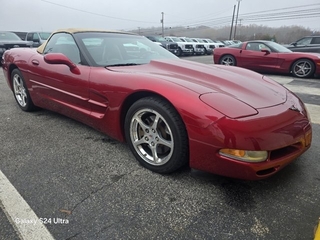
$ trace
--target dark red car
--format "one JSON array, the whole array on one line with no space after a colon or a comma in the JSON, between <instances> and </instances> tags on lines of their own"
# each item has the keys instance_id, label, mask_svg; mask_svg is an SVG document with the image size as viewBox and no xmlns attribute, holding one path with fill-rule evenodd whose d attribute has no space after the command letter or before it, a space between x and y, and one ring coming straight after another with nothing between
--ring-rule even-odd
<instances>
[{"instance_id":1,"label":"dark red car","mask_svg":"<svg viewBox=\"0 0 320 240\"><path fill-rule=\"evenodd\" d=\"M249 41L223 48L214 49L213 59L215 64L231 65L245 68L260 72L281 73L285 74L292 73L293 76L301 78L307 78L312 77L315 75L320 75L320 53L294 52L279 44L271 41L253 40L255 41Z\"/></svg>"},{"instance_id":2,"label":"dark red car","mask_svg":"<svg viewBox=\"0 0 320 240\"><path fill-rule=\"evenodd\" d=\"M230 177L255 180L271 176L298 157L310 147L312 135L310 119L303 103L296 95L267 77L245 69L201 64L181 59L144 37L128 33L107 31L66 30L55 32L39 49L12 49L5 52L3 59L3 70L8 84L20 108L25 111L43 108L58 112L91 126L118 140L127 142L135 157L146 168L159 173L170 173L187 164L192 168L198 169Z\"/></svg>"}]
</instances>

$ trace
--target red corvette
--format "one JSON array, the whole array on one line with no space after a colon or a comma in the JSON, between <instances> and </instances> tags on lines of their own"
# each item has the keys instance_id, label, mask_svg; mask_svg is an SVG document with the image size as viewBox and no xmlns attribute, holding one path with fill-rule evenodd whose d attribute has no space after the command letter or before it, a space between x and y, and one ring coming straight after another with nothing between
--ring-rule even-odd
<instances>
[{"instance_id":1,"label":"red corvette","mask_svg":"<svg viewBox=\"0 0 320 240\"><path fill-rule=\"evenodd\" d=\"M281 45L271 41L253 40L255 41L249 41L223 48L214 49L213 59L215 64L231 65L241 67L260 72L282 73L285 74L292 73L293 76L301 78L307 78L312 77L315 75L320 75L320 53L294 52Z\"/></svg>"},{"instance_id":2,"label":"red corvette","mask_svg":"<svg viewBox=\"0 0 320 240\"><path fill-rule=\"evenodd\" d=\"M235 178L255 180L271 176L298 157L310 147L312 135L310 120L305 106L297 96L272 80L257 73L242 68L208 65L182 60L144 37L128 33L109 31L66 30L53 33L47 41L36 50L19 48L6 51L2 59L3 69L8 84L20 108L25 111L43 108L58 112L91 126L118 140L127 142L135 157L144 167L159 173L170 173L187 164L192 168Z\"/></svg>"}]
</instances>

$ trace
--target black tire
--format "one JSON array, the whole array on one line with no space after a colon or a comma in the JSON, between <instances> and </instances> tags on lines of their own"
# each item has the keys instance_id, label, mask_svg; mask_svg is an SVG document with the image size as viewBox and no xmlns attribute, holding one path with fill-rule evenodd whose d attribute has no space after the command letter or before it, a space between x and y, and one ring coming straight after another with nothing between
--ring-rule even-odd
<instances>
[{"instance_id":1,"label":"black tire","mask_svg":"<svg viewBox=\"0 0 320 240\"><path fill-rule=\"evenodd\" d=\"M177 49L177 52L176 54L179 58L182 54L182 51L180 47Z\"/></svg>"},{"instance_id":2,"label":"black tire","mask_svg":"<svg viewBox=\"0 0 320 240\"><path fill-rule=\"evenodd\" d=\"M306 59L300 59L298 60L292 64L291 70L292 74L294 77L303 78L309 78L314 76L315 71L315 67L314 63L310 60Z\"/></svg>"},{"instance_id":3,"label":"black tire","mask_svg":"<svg viewBox=\"0 0 320 240\"><path fill-rule=\"evenodd\" d=\"M13 90L13 94L18 105L23 111L33 111L37 109L37 108L33 103L28 90L22 74L19 69L14 69L11 74L11 78Z\"/></svg>"},{"instance_id":4,"label":"black tire","mask_svg":"<svg viewBox=\"0 0 320 240\"><path fill-rule=\"evenodd\" d=\"M219 61L220 64L223 65L232 66L236 66L237 62L236 64L236 60L234 56L230 55L225 55L221 57Z\"/></svg>"},{"instance_id":5,"label":"black tire","mask_svg":"<svg viewBox=\"0 0 320 240\"><path fill-rule=\"evenodd\" d=\"M147 97L139 100L133 104L127 112L124 127L126 140L135 158L139 161L141 165L150 170L159 173L171 173L187 164L188 160L188 139L186 130L183 121L175 109L166 101L160 98L154 97Z\"/></svg>"}]
</instances>

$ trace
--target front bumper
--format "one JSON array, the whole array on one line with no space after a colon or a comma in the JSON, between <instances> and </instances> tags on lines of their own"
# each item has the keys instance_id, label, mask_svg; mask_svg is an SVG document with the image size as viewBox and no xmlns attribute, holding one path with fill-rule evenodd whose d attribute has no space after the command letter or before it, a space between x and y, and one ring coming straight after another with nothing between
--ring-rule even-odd
<instances>
[{"instance_id":1,"label":"front bumper","mask_svg":"<svg viewBox=\"0 0 320 240\"><path fill-rule=\"evenodd\" d=\"M198 136L191 132L190 145L190 167L212 173L229 177L248 180L257 180L269 177L277 172L303 154L306 150L310 148L312 139L312 128L306 113L298 112L293 111L287 108L286 103L273 107L259 110L259 114L254 116L238 119L233 119L223 118L209 126L201 132L197 128ZM257 163L244 162L223 156L218 153L221 148L239 149L257 151L261 150L268 151L268 156L267 160Z\"/></svg>"}]
</instances>

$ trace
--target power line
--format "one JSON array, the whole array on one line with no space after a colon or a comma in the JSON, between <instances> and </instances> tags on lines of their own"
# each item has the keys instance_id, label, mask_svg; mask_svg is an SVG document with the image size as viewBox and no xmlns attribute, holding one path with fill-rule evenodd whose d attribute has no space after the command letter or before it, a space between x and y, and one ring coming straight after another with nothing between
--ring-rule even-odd
<instances>
[{"instance_id":1,"label":"power line","mask_svg":"<svg viewBox=\"0 0 320 240\"><path fill-rule=\"evenodd\" d=\"M320 8L314 8L314 6L320 6L320 2L315 4L301 5L297 6L275 9L268 10L242 14L239 14L239 18L241 18L243 22L254 22L258 21L260 22L275 21L295 19L306 18L316 18L320 16ZM204 20L196 22L194 20L189 23L184 21L184 26L193 27L202 26L204 25L210 27L216 26L229 25L230 21L231 15L225 17L204 19ZM47 0L39 0L41 1L50 4L69 9L76 11L107 18L115 19L125 21L143 23L154 24L158 24L158 22L153 22L122 18L112 16L93 12L60 4ZM166 22L167 27L177 23L178 22ZM294 11L288 11L289 9ZM222 14L225 11L221 11ZM186 21L192 21L190 19Z\"/></svg>"},{"instance_id":2,"label":"power line","mask_svg":"<svg viewBox=\"0 0 320 240\"><path fill-rule=\"evenodd\" d=\"M275 9L262 11L255 12L244 14L239 14L239 16L245 23L247 18L248 19L253 19L254 16L256 21L257 19L258 21L258 17L264 16L269 17L269 16L286 14L287 15L291 13L299 13L309 11L307 12L313 11L317 11L318 9L319 8L314 9L314 8L302 10L292 11L286 11L278 12L282 10L295 9L310 7L315 6L320 6L320 2L319 4L314 4L290 7L286 8ZM188 23L185 25L190 26L197 26L201 25L210 24L210 26L217 26L225 24L230 24L230 21L231 15L228 16L219 18L212 18L197 22L193 22L189 24ZM314 13L319 15L319 12ZM167 23L167 25L172 25L169 23Z\"/></svg>"},{"instance_id":3,"label":"power line","mask_svg":"<svg viewBox=\"0 0 320 240\"><path fill-rule=\"evenodd\" d=\"M64 5L56 3L46 0L42 0L40 1L44 2L61 7L85 13L98 16L109 18L120 20L134 22L147 23L151 23L153 24L157 22L138 21L140 20L138 20L128 19L116 17L106 15L98 13L96 13L80 9L71 7Z\"/></svg>"}]
</instances>

